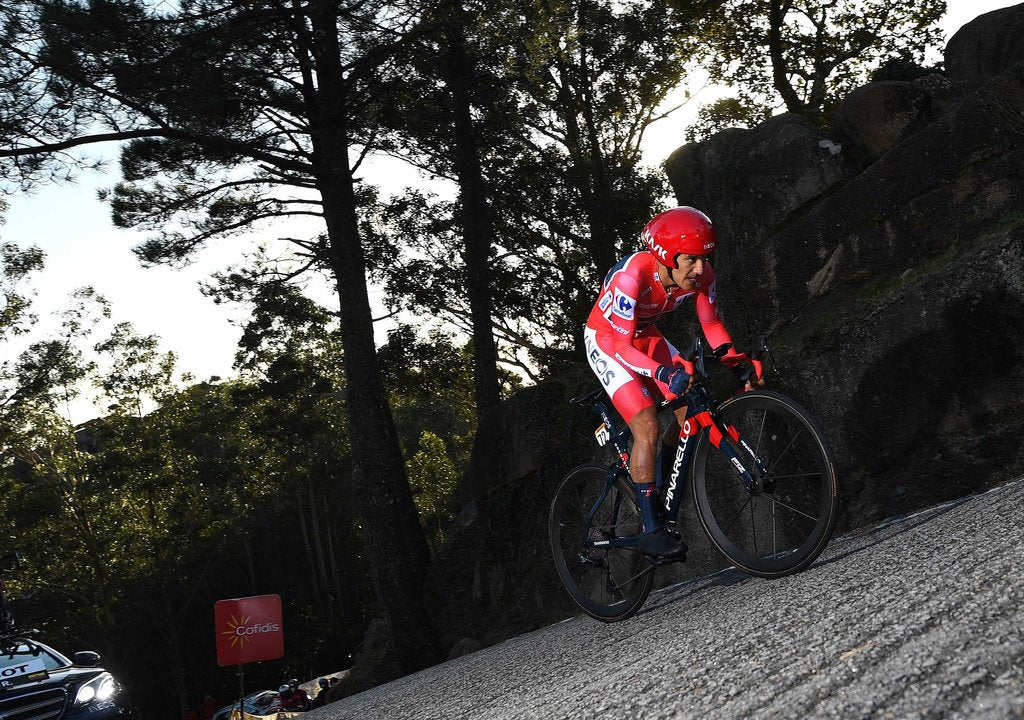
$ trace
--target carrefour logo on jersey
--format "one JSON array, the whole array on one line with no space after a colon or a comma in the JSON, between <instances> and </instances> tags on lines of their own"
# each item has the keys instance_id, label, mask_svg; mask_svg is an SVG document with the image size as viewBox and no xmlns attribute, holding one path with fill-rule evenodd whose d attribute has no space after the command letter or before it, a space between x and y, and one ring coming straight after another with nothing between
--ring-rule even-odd
<instances>
[{"instance_id":1,"label":"carrefour logo on jersey","mask_svg":"<svg viewBox=\"0 0 1024 720\"><path fill-rule=\"evenodd\" d=\"M614 299L612 307L613 313L627 320L631 320L634 318L636 302L633 298L617 289L614 292Z\"/></svg>"}]
</instances>

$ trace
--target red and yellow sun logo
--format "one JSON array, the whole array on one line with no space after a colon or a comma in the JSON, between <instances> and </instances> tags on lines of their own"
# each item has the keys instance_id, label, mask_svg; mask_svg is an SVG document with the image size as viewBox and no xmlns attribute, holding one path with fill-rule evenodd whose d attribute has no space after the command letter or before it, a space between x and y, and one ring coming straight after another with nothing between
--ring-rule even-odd
<instances>
[{"instance_id":1,"label":"red and yellow sun logo","mask_svg":"<svg viewBox=\"0 0 1024 720\"><path fill-rule=\"evenodd\" d=\"M243 648L251 642L249 636L239 632L239 628L243 628L250 622L251 616L245 616L240 619L232 613L227 623L229 629L221 632L222 635L230 636L230 647L234 648L237 646Z\"/></svg>"}]
</instances>

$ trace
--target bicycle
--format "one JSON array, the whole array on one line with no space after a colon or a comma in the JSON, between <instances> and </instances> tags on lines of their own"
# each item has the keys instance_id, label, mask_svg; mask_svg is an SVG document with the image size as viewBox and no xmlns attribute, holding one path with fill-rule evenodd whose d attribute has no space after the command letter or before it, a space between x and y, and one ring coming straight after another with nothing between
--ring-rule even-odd
<instances>
[{"instance_id":1,"label":"bicycle","mask_svg":"<svg viewBox=\"0 0 1024 720\"><path fill-rule=\"evenodd\" d=\"M684 357L696 367L692 388L675 399L658 403L659 410L687 407L669 477L659 479L659 504L666 527L675 530L687 476L692 474L692 496L701 525L713 545L742 573L774 579L809 568L828 543L839 512L833 456L817 423L797 402L779 393L758 388L717 402L703 381L729 349L728 343L707 353L699 337ZM611 444L616 458L610 465L586 464L573 469L559 484L549 510L549 538L558 576L575 603L590 616L606 622L623 620L638 612L652 589L656 567L680 560L647 558L637 550L641 519L628 469L630 430L613 422L603 387L570 400L580 406L590 406L603 420L594 434L599 445ZM754 357L774 363L766 340Z\"/></svg>"}]
</instances>

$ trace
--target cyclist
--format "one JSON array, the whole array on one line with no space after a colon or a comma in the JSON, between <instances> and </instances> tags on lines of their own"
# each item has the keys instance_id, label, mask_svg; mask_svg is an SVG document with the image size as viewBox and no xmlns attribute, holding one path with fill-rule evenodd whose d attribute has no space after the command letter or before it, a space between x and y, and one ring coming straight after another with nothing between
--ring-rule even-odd
<instances>
[{"instance_id":1,"label":"cyclist","mask_svg":"<svg viewBox=\"0 0 1024 720\"><path fill-rule=\"evenodd\" d=\"M693 207L677 207L655 216L644 228L640 237L646 248L619 261L606 275L600 293L585 325L584 336L587 360L634 436L629 465L643 525L638 547L646 556L661 558L685 558L686 547L681 538L665 529L656 508L655 468L669 465L687 408L679 408L665 436L673 445L656 450L659 427L655 402L662 397L670 399L686 392L691 386L694 369L663 336L654 322L680 305L685 298L694 296L697 315L706 338L712 349L732 341L717 313L716 276L709 260L717 242L713 225L706 215ZM763 384L761 363L731 348L722 360L725 365L736 368L745 361L751 363L739 373L747 389Z\"/></svg>"}]
</instances>

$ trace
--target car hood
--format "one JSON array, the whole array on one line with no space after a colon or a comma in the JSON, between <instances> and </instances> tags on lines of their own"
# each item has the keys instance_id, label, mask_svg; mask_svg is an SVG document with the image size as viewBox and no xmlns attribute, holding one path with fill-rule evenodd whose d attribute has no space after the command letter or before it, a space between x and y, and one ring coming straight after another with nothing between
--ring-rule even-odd
<instances>
[{"instance_id":1,"label":"car hood","mask_svg":"<svg viewBox=\"0 0 1024 720\"><path fill-rule=\"evenodd\" d=\"M0 697L11 697L22 693L57 687L76 687L101 674L104 670L97 668L84 668L72 666L48 671L44 671L24 677L5 686L0 686Z\"/></svg>"}]
</instances>

